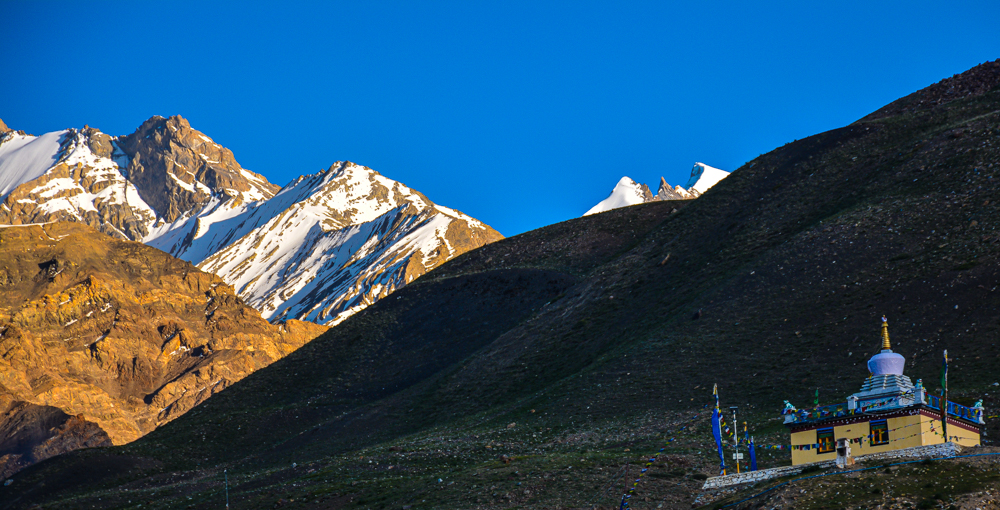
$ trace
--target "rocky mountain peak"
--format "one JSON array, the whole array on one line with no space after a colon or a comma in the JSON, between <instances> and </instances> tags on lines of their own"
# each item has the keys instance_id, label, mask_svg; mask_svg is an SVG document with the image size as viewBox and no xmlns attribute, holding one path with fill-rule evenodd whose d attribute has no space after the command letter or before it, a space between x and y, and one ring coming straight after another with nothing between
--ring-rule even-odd
<instances>
[{"instance_id":1,"label":"rocky mountain peak","mask_svg":"<svg viewBox=\"0 0 1000 510\"><path fill-rule=\"evenodd\" d=\"M662 201L663 200L682 200L692 198L692 196L683 188L679 186L673 187L666 181L664 177L661 177L660 185L654 200Z\"/></svg>"},{"instance_id":2,"label":"rocky mountain peak","mask_svg":"<svg viewBox=\"0 0 1000 510\"><path fill-rule=\"evenodd\" d=\"M697 162L693 166L689 180L683 189L695 197L699 196L705 192L710 188L729 175L729 172L709 166L703 163Z\"/></svg>"},{"instance_id":3,"label":"rocky mountain peak","mask_svg":"<svg viewBox=\"0 0 1000 510\"><path fill-rule=\"evenodd\" d=\"M2 119L0 119L0 135L4 134L12 130L4 123Z\"/></svg>"},{"instance_id":4,"label":"rocky mountain peak","mask_svg":"<svg viewBox=\"0 0 1000 510\"><path fill-rule=\"evenodd\" d=\"M271 320L278 314L326 323L340 321L456 255L503 237L494 230L463 213L435 204L424 195L365 166L340 160L325 170L298 178L281 189L240 166L230 151L195 129L182 116L148 118L129 136L113 137L88 126L31 137L7 134L14 141L0 144L0 224L48 223L55 221L80 221L115 237L139 241L219 274Z\"/></svg>"},{"instance_id":5,"label":"rocky mountain peak","mask_svg":"<svg viewBox=\"0 0 1000 510\"><path fill-rule=\"evenodd\" d=\"M690 177L685 187L679 185L672 188L662 176L657 194L653 196L646 184L639 184L626 176L621 179L608 197L586 212L584 216L606 211L617 208L655 201L674 200L687 200L699 197L703 193L729 175L729 172L714 168L699 162L694 164Z\"/></svg>"},{"instance_id":6,"label":"rocky mountain peak","mask_svg":"<svg viewBox=\"0 0 1000 510\"><path fill-rule=\"evenodd\" d=\"M234 198L244 202L264 200L273 196L280 189L260 175L243 169L235 159L231 151L215 143L211 138L192 128L187 120L179 116L165 117L155 116L145 121L133 134L118 139L118 144L130 160L127 177L135 185L144 201L155 211L158 217L169 223L180 218L190 211L204 207L212 200Z\"/></svg>"},{"instance_id":7,"label":"rocky mountain peak","mask_svg":"<svg viewBox=\"0 0 1000 510\"><path fill-rule=\"evenodd\" d=\"M465 214L433 203L426 196L367 167L347 161L338 161L322 172L303 176L283 188L273 199L247 210L238 220L232 219L235 231L223 224L208 226L180 256L197 260L205 254L199 268L222 275L268 320L294 318L333 325L344 320L431 269L467 251L502 238L498 232ZM215 240L223 240L227 245L214 245Z\"/></svg>"},{"instance_id":8,"label":"rocky mountain peak","mask_svg":"<svg viewBox=\"0 0 1000 510\"><path fill-rule=\"evenodd\" d=\"M95 128L88 126L78 132L84 137L89 148L94 155L105 158L113 158L115 150L114 138L106 134Z\"/></svg>"},{"instance_id":9,"label":"rocky mountain peak","mask_svg":"<svg viewBox=\"0 0 1000 510\"><path fill-rule=\"evenodd\" d=\"M334 162L329 168L314 175L316 177L321 179L325 182L332 182L338 180L357 178L361 178L366 179L372 176L377 176L381 174L370 168L346 160Z\"/></svg>"},{"instance_id":10,"label":"rocky mountain peak","mask_svg":"<svg viewBox=\"0 0 1000 510\"><path fill-rule=\"evenodd\" d=\"M655 200L647 185L637 183L629 177L623 176L613 189L609 197L587 211L584 215L585 216L621 207L643 203Z\"/></svg>"},{"instance_id":11,"label":"rocky mountain peak","mask_svg":"<svg viewBox=\"0 0 1000 510\"><path fill-rule=\"evenodd\" d=\"M358 164L348 160L336 161L327 169L325 173L340 173L349 168L355 167L359 170L369 173L378 174L378 172L370 168Z\"/></svg>"}]
</instances>

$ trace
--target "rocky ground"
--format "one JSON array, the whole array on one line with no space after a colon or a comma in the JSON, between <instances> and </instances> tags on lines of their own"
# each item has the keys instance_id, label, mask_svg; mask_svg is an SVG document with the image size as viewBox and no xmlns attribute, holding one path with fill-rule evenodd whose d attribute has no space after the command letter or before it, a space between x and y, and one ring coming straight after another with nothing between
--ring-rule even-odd
<instances>
[{"instance_id":1,"label":"rocky ground","mask_svg":"<svg viewBox=\"0 0 1000 510\"><path fill-rule=\"evenodd\" d=\"M841 474L835 469L812 472L754 487L742 487L707 505L712 508L735 508L870 509L939 508L971 510L976 509L994 509L1000 507L1000 448L988 447L967 449L960 454L976 456L949 460L900 460L858 464L854 469L864 471ZM717 494L706 494L702 501L712 501ZM776 489L761 495L756 495L772 487ZM743 503L732 504L751 497Z\"/></svg>"}]
</instances>

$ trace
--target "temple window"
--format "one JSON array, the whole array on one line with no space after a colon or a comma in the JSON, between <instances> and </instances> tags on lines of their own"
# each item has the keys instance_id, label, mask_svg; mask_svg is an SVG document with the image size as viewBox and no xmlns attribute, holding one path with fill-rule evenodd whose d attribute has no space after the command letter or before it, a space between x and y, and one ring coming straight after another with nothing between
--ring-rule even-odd
<instances>
[{"instance_id":1,"label":"temple window","mask_svg":"<svg viewBox=\"0 0 1000 510\"><path fill-rule=\"evenodd\" d=\"M888 430L886 420L876 420L870 422L870 429L871 445L884 445L889 443Z\"/></svg>"},{"instance_id":2,"label":"temple window","mask_svg":"<svg viewBox=\"0 0 1000 510\"><path fill-rule=\"evenodd\" d=\"M819 445L818 454L834 452L835 450L834 432L833 428L817 429L817 444Z\"/></svg>"}]
</instances>

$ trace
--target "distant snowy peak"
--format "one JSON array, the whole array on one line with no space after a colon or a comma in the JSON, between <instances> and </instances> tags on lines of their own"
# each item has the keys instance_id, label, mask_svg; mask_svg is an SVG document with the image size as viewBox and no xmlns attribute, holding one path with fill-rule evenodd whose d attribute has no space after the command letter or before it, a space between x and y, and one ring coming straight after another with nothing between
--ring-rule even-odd
<instances>
[{"instance_id":1,"label":"distant snowy peak","mask_svg":"<svg viewBox=\"0 0 1000 510\"><path fill-rule=\"evenodd\" d=\"M690 192L698 196L702 194L730 174L729 172L706 165L699 162L694 164L691 175L685 187Z\"/></svg>"},{"instance_id":2,"label":"distant snowy peak","mask_svg":"<svg viewBox=\"0 0 1000 510\"><path fill-rule=\"evenodd\" d=\"M621 207L630 206L650 201L654 198L646 184L638 184L630 178L626 176L621 178L607 198L600 202L585 213L584 216L598 213Z\"/></svg>"},{"instance_id":3,"label":"distant snowy peak","mask_svg":"<svg viewBox=\"0 0 1000 510\"><path fill-rule=\"evenodd\" d=\"M638 184L627 176L622 178L615 187L609 197L602 201L586 212L583 216L594 214L622 207L654 201L671 200L686 200L696 198L730 174L728 172L709 166L699 162L694 165L686 187L678 186L671 187L662 176L656 196L652 195L648 187L644 184Z\"/></svg>"}]
</instances>

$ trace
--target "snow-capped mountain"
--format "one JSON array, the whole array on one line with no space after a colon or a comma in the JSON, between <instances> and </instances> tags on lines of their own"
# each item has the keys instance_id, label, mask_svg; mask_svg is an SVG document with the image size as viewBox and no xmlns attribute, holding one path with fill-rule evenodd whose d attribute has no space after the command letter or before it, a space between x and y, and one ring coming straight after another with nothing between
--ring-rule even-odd
<instances>
[{"instance_id":1,"label":"snow-capped mountain","mask_svg":"<svg viewBox=\"0 0 1000 510\"><path fill-rule=\"evenodd\" d=\"M425 196L366 167L349 162L338 162L325 172L301 177L284 188L273 199L253 205L247 212L218 226L210 225L188 248L197 254L213 253L198 264L201 269L219 274L268 320L292 318L334 325L442 263L466 251L502 238L495 230L469 216L431 202Z\"/></svg>"},{"instance_id":2,"label":"snow-capped mountain","mask_svg":"<svg viewBox=\"0 0 1000 510\"><path fill-rule=\"evenodd\" d=\"M218 274L268 320L295 318L334 325L427 271L464 252L503 237L497 231L462 213L437 205L418 192L360 165L337 162L327 171L298 178L282 189L239 165L230 151L191 127L186 119L152 117L129 136L112 137L90 127L53 132L38 137L8 130L0 121L0 224L20 224L78 220L116 237L138 240Z\"/></svg>"},{"instance_id":3,"label":"snow-capped mountain","mask_svg":"<svg viewBox=\"0 0 1000 510\"><path fill-rule=\"evenodd\" d=\"M667 200L684 200L696 198L723 179L731 173L704 164L699 162L694 165L689 179L685 186L677 186L671 187L662 176L657 195L653 195L645 184L638 184L627 176L621 178L609 196L587 211L583 216L604 212L612 209L654 201Z\"/></svg>"},{"instance_id":4,"label":"snow-capped mountain","mask_svg":"<svg viewBox=\"0 0 1000 510\"><path fill-rule=\"evenodd\" d=\"M190 217L210 211L220 214L244 209L247 203L270 198L279 188L261 176L240 167L229 150L217 145L179 116L170 118L154 117L143 123L135 133L124 137L113 137L92 128L64 130L36 137L12 130L0 136L0 223L12 224L78 220L113 236L150 243Z\"/></svg>"},{"instance_id":5,"label":"snow-capped mountain","mask_svg":"<svg viewBox=\"0 0 1000 510\"><path fill-rule=\"evenodd\" d=\"M598 213L621 207L629 206L652 201L654 197L646 184L638 184L630 178L626 176L621 178L607 198L600 202L585 213L584 216Z\"/></svg>"}]
</instances>

